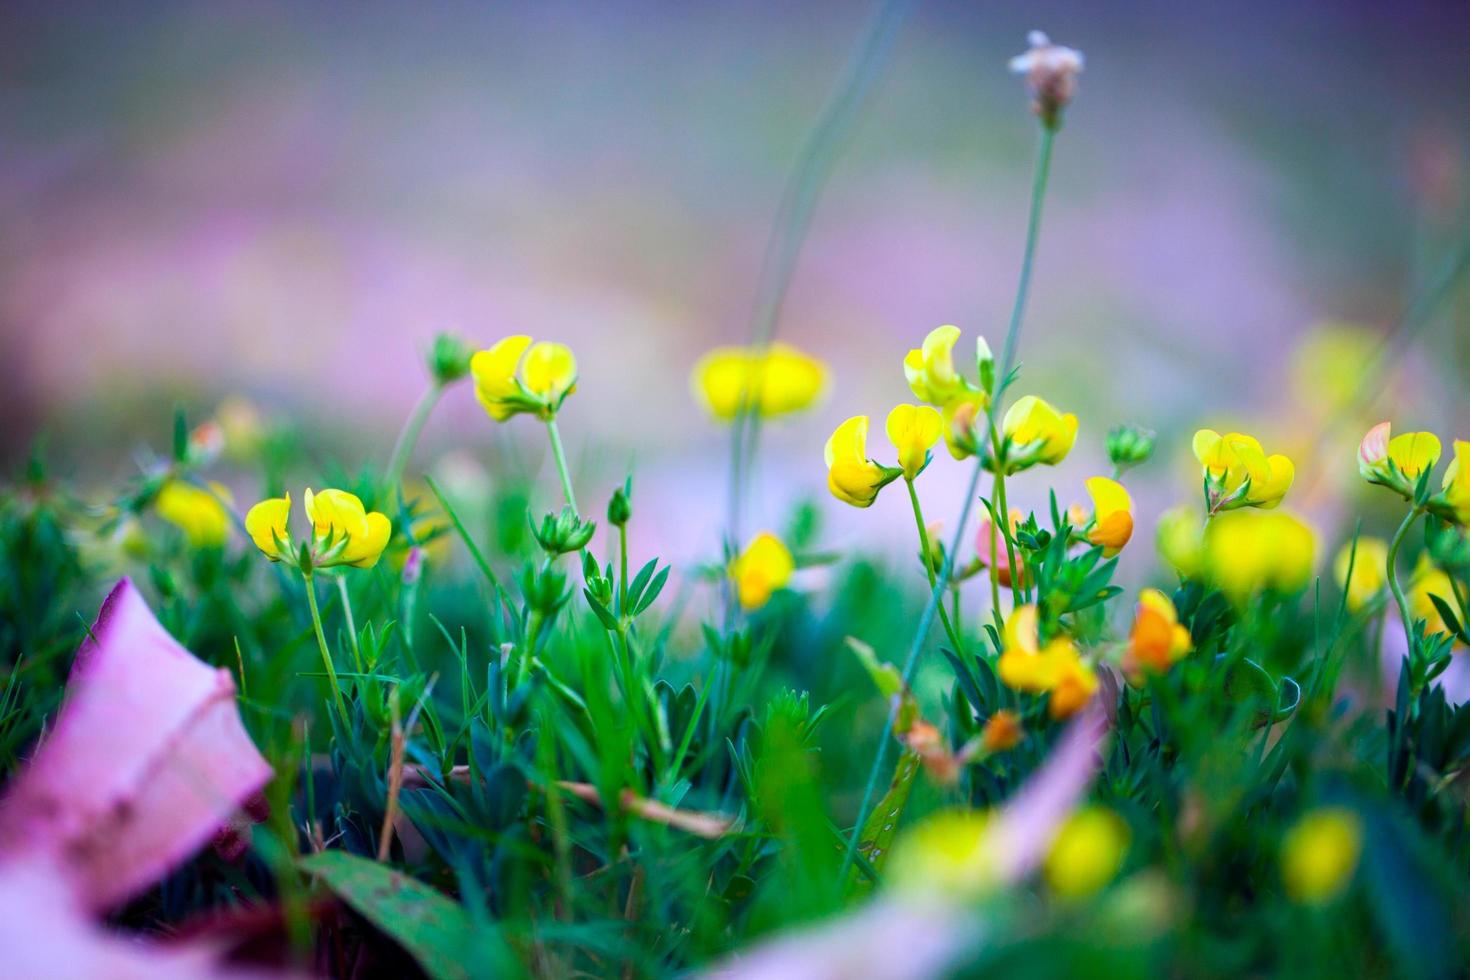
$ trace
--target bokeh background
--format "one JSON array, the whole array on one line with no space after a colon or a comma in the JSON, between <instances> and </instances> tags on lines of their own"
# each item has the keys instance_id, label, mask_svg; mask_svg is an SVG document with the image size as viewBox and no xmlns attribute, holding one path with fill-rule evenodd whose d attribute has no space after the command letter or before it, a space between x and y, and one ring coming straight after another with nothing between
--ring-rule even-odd
<instances>
[{"instance_id":1,"label":"bokeh background","mask_svg":"<svg viewBox=\"0 0 1470 980\"><path fill-rule=\"evenodd\" d=\"M583 381L563 424L587 497L600 499L630 465L655 516L640 531L672 558L710 556L721 517L727 437L691 401L688 370L704 349L747 337L758 266L782 185L869 14L866 3L133 4L8 2L0 10L0 453L11 470L43 431L58 466L97 483L131 470L139 444L164 447L175 404L203 419L224 396L242 395L349 467L382 457L425 382L420 353L445 328L486 344L511 331L568 342L578 351ZM1161 457L1133 479L1145 534L1159 509L1196 490L1187 437L1197 424L1253 426L1273 449L1295 452L1306 483L1295 504L1329 526L1351 481L1357 417L1323 442L1320 431L1359 387L1381 388L1398 424L1470 436L1464 389L1470 343L1467 290L1455 289L1386 378L1355 374L1353 351L1371 347L1466 234L1470 155L1470 7L1463 3L963 3L928 0L903 25L889 67L824 191L778 332L831 362L835 385L820 411L768 429L751 514L774 525L798 499L820 499L829 543L898 547L913 530L900 494L861 514L825 499L821 443L843 416L885 412L907 394L898 360L933 326L951 321L1000 343L1018 269L1036 125L1006 64L1035 26L1088 55L1080 93L1060 135L1023 348L1024 386L1082 416L1080 448L1053 480L1065 504L1102 465L1102 435L1128 419L1160 431ZM417 464L483 459L504 440L524 442L531 469L542 467L542 434L528 421L494 428L461 386L433 416ZM966 469L941 458L923 483L931 516L952 521ZM1045 480L1018 489L1021 504L1042 505Z\"/></svg>"}]
</instances>

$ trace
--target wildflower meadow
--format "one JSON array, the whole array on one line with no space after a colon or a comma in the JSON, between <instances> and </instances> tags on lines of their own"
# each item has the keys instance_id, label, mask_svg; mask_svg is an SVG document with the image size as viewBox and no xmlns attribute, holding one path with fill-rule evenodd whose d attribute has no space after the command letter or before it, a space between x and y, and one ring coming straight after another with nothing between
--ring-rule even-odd
<instances>
[{"instance_id":1,"label":"wildflower meadow","mask_svg":"<svg viewBox=\"0 0 1470 980\"><path fill-rule=\"evenodd\" d=\"M955 976L1463 976L1470 964L1470 685L1470 416L1435 428L1415 400L1380 398L1422 324L1453 315L1466 246L1377 327L1325 326L1297 349L1252 347L1253 371L1297 357L1315 398L1292 433L1248 404L1207 405L1196 425L1101 416L1093 392L1166 384L1156 366L1115 373L1085 350L1060 376L1027 360L1062 343L1031 311L1049 281L1078 273L1043 261L1073 160L1090 158L1091 72L1107 72L1107 48L1035 30L984 77L1030 176L1001 264L974 271L1005 290L1006 319L890 323L891 344L809 343L783 311L812 218L865 105L899 73L889 63L914 3L880 2L792 164L756 284L749 334L678 358L636 344L605 358L533 318L442 324L431 343L374 337L372 357L413 362L419 391L391 440L346 435L385 400L368 378L298 414L268 394L140 395L160 424L90 446L88 466L56 454L37 425L0 494L0 977L757 977L897 980ZM598 445L652 442L655 387L673 387L708 453L685 465L627 463ZM777 439L800 459L791 506L769 507L767 449ZM853 355L888 381L880 390L843 376ZM598 385L618 373L632 386L627 405L610 405ZM322 381L350 370L330 355L310 364Z\"/></svg>"}]
</instances>

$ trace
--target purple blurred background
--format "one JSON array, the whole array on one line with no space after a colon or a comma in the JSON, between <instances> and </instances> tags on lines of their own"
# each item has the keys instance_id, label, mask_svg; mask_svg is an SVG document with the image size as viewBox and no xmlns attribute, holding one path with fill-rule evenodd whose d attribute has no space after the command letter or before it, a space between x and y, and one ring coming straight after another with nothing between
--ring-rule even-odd
<instances>
[{"instance_id":1,"label":"purple blurred background","mask_svg":"<svg viewBox=\"0 0 1470 980\"><path fill-rule=\"evenodd\" d=\"M0 456L12 465L40 430L76 472L125 472L131 443L163 444L175 402L201 417L232 392L329 436L346 461L382 454L424 384L420 352L444 328L486 344L512 331L568 342L578 351L583 380L563 427L582 472L618 476L632 462L681 540L708 542L720 513L727 437L692 405L687 372L703 349L746 337L757 268L782 184L869 13L866 4L402 4L366 3L8 4L0 8L0 401ZM835 386L819 412L769 428L754 513L771 523L794 498L824 494L820 446L837 420L908 399L898 360L934 326L951 321L999 346L1018 268L1036 126L1006 62L1034 26L1087 53L1087 69L1059 142L1022 355L1023 386L1082 416L1080 449L1055 478L1063 498L1101 466L1103 433L1129 419L1158 428L1167 449L1139 481L1140 521L1197 485L1188 472L1188 433L1198 424L1254 426L1274 450L1315 445L1314 390L1291 380L1297 340L1317 321L1343 318L1382 332L1466 229L1470 126L1470 4L924 3L904 26L886 75L826 188L779 333L832 362ZM1464 396L1470 304L1462 287L1414 344L1400 377L1399 423L1470 437ZM453 447L473 453L499 436L462 386L451 394L427 429L421 461ZM825 505L836 539L911 533L903 500L880 500L881 520ZM934 517L953 514L963 470L942 458L926 488ZM1321 463L1351 477L1348 431ZM542 450L529 422L509 434ZM1021 502L1040 505L1043 480Z\"/></svg>"}]
</instances>

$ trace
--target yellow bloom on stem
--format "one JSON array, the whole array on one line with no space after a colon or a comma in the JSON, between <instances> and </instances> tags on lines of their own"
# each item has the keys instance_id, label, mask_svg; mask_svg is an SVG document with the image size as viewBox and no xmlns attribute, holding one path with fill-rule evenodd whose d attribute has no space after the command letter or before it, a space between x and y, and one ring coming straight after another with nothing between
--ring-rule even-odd
<instances>
[{"instance_id":1,"label":"yellow bloom on stem","mask_svg":"<svg viewBox=\"0 0 1470 980\"><path fill-rule=\"evenodd\" d=\"M1445 516L1462 525L1470 525L1470 441L1456 440L1453 444L1454 457L1447 469L1442 482L1442 489L1435 502L1440 505L1438 509Z\"/></svg>"},{"instance_id":2,"label":"yellow bloom on stem","mask_svg":"<svg viewBox=\"0 0 1470 980\"><path fill-rule=\"evenodd\" d=\"M953 349L962 331L955 325L943 325L929 332L920 348L910 350L905 357L903 364L905 376L914 395L921 401L934 406L944 406L957 396L975 389L956 369L953 360ZM988 353L981 338L981 349Z\"/></svg>"},{"instance_id":3,"label":"yellow bloom on stem","mask_svg":"<svg viewBox=\"0 0 1470 980\"><path fill-rule=\"evenodd\" d=\"M367 512L358 496L345 491L330 488L315 494L309 487L304 494L304 506L319 548L325 549L324 555L340 546L341 551L322 563L343 564L366 568L375 566L391 535L391 523L385 515L377 512Z\"/></svg>"},{"instance_id":4,"label":"yellow bloom on stem","mask_svg":"<svg viewBox=\"0 0 1470 980\"><path fill-rule=\"evenodd\" d=\"M992 714L983 727L981 735L981 742L986 751L993 753L1007 751L1019 744L1025 734L1020 718L1015 712L1008 709L1001 709Z\"/></svg>"},{"instance_id":5,"label":"yellow bloom on stem","mask_svg":"<svg viewBox=\"0 0 1470 980\"><path fill-rule=\"evenodd\" d=\"M1349 541L1342 546L1334 561L1334 576L1338 584L1346 593L1347 608L1353 612L1358 611L1380 592L1386 584L1388 544L1380 538L1360 537L1357 542L1355 555L1353 542ZM1349 565L1352 569L1352 579L1348 581Z\"/></svg>"},{"instance_id":6,"label":"yellow bloom on stem","mask_svg":"<svg viewBox=\"0 0 1470 980\"><path fill-rule=\"evenodd\" d=\"M997 672L1002 682L1013 689L1030 693L1052 693L1049 708L1052 717L1059 719L1070 716L1086 704L1099 684L1091 667L1084 663L1075 645L1064 635L1056 636L1043 647L1039 644L1038 613L1035 604L1016 607L1006 621L1004 648L997 664Z\"/></svg>"},{"instance_id":7,"label":"yellow bloom on stem","mask_svg":"<svg viewBox=\"0 0 1470 980\"><path fill-rule=\"evenodd\" d=\"M1234 432L1223 435L1211 429L1197 430L1193 440L1193 452L1203 468L1211 498L1210 507L1216 511L1248 506L1269 509L1276 507L1284 497L1294 480L1294 465L1288 457L1280 454L1267 455L1254 437Z\"/></svg>"},{"instance_id":8,"label":"yellow bloom on stem","mask_svg":"<svg viewBox=\"0 0 1470 980\"><path fill-rule=\"evenodd\" d=\"M552 418L566 397L576 390L577 368L574 355L565 345L548 342L533 343L529 336L514 335L503 339L488 349L477 352L469 361L477 398L493 420L502 422L517 414L532 413L544 419Z\"/></svg>"},{"instance_id":9,"label":"yellow bloom on stem","mask_svg":"<svg viewBox=\"0 0 1470 980\"><path fill-rule=\"evenodd\" d=\"M1255 514L1237 511L1217 516L1204 531L1203 565L1206 576L1235 602L1242 603L1252 595L1266 588L1288 594L1301 590L1311 578L1315 556L1315 538L1311 529L1295 517L1284 513Z\"/></svg>"},{"instance_id":10,"label":"yellow bloom on stem","mask_svg":"<svg viewBox=\"0 0 1470 980\"><path fill-rule=\"evenodd\" d=\"M1436 465L1442 452L1440 440L1431 432L1408 432L1393 437L1391 423L1384 421L1372 427L1359 443L1358 464L1360 475L1369 483L1388 487L1407 499L1413 499L1415 485L1422 474Z\"/></svg>"},{"instance_id":11,"label":"yellow bloom on stem","mask_svg":"<svg viewBox=\"0 0 1470 980\"><path fill-rule=\"evenodd\" d=\"M739 556L730 563L729 571L740 605L746 609L760 608L768 602L773 592L786 586L795 570L794 560L789 550L779 538L768 532L762 532L753 538Z\"/></svg>"},{"instance_id":12,"label":"yellow bloom on stem","mask_svg":"<svg viewBox=\"0 0 1470 980\"><path fill-rule=\"evenodd\" d=\"M212 492L172 478L164 484L157 495L154 505L160 517L182 530L189 545L196 548L212 548L222 546L228 534L230 517L220 499L229 500L228 490L218 484L211 484Z\"/></svg>"},{"instance_id":13,"label":"yellow bloom on stem","mask_svg":"<svg viewBox=\"0 0 1470 980\"><path fill-rule=\"evenodd\" d=\"M944 405L941 411L944 439L953 459L961 460L975 455L988 440L988 436L976 430L977 425L985 421L990 397L983 391L973 391L957 395Z\"/></svg>"},{"instance_id":14,"label":"yellow bloom on stem","mask_svg":"<svg viewBox=\"0 0 1470 980\"><path fill-rule=\"evenodd\" d=\"M1127 853L1131 836L1127 824L1114 812L1104 807L1090 806L1077 811L1063 824L1051 846L1043 865L1044 876L1052 891L1065 898L1081 898L1094 894L1114 879L1122 865Z\"/></svg>"},{"instance_id":15,"label":"yellow bloom on stem","mask_svg":"<svg viewBox=\"0 0 1470 980\"><path fill-rule=\"evenodd\" d=\"M268 498L252 506L245 516L246 530L257 547L272 561L292 558L289 531L289 522L291 507L290 496L288 492L282 498Z\"/></svg>"},{"instance_id":16,"label":"yellow bloom on stem","mask_svg":"<svg viewBox=\"0 0 1470 980\"><path fill-rule=\"evenodd\" d=\"M1438 632L1447 634L1451 631L1430 596L1437 596L1451 608L1455 608L1456 599L1452 581L1447 573L1433 564L1427 555L1422 552L1411 576L1407 597L1412 618L1426 621L1426 631L1431 634Z\"/></svg>"},{"instance_id":17,"label":"yellow bloom on stem","mask_svg":"<svg viewBox=\"0 0 1470 980\"><path fill-rule=\"evenodd\" d=\"M1283 836L1281 856L1282 878L1288 895L1296 901L1307 904L1324 904L1341 894L1351 881L1361 854L1363 831L1361 818L1354 811L1340 807L1324 807L1308 812Z\"/></svg>"},{"instance_id":18,"label":"yellow bloom on stem","mask_svg":"<svg viewBox=\"0 0 1470 980\"><path fill-rule=\"evenodd\" d=\"M1159 553L1182 577L1191 578L1198 576L1202 565L1204 524L1197 508L1186 505L1170 509L1160 516L1156 529L1156 542Z\"/></svg>"},{"instance_id":19,"label":"yellow bloom on stem","mask_svg":"<svg viewBox=\"0 0 1470 980\"><path fill-rule=\"evenodd\" d=\"M828 484L830 492L838 499L855 507L865 508L871 505L881 489L898 476L901 471L883 467L867 457L866 444L869 421L868 416L853 416L839 425L825 445L824 456L828 471Z\"/></svg>"},{"instance_id":20,"label":"yellow bloom on stem","mask_svg":"<svg viewBox=\"0 0 1470 980\"><path fill-rule=\"evenodd\" d=\"M939 411L930 406L899 404L888 414L885 425L887 437L898 451L898 462L905 478L912 481L929 461L929 451L938 441L941 435L942 421Z\"/></svg>"},{"instance_id":21,"label":"yellow bloom on stem","mask_svg":"<svg viewBox=\"0 0 1470 980\"><path fill-rule=\"evenodd\" d=\"M696 363L691 376L691 386L697 398L716 419L727 421L734 419L747 401L746 409L765 418L774 418L802 411L812 406L825 392L828 382L828 370L824 362L784 343L775 342L763 353L749 347L721 347L710 351Z\"/></svg>"},{"instance_id":22,"label":"yellow bloom on stem","mask_svg":"<svg viewBox=\"0 0 1470 980\"><path fill-rule=\"evenodd\" d=\"M1131 497L1121 484L1109 478L1098 476L1087 480L1085 485L1094 507L1092 525L1086 536L1089 542L1103 547L1105 557L1112 557L1118 554L1131 538L1134 526Z\"/></svg>"},{"instance_id":23,"label":"yellow bloom on stem","mask_svg":"<svg viewBox=\"0 0 1470 980\"><path fill-rule=\"evenodd\" d=\"M1157 589L1145 589L1140 593L1125 659L1125 671L1131 675L1143 670L1164 673L1193 649L1189 631L1178 622L1177 610L1169 597Z\"/></svg>"},{"instance_id":24,"label":"yellow bloom on stem","mask_svg":"<svg viewBox=\"0 0 1470 980\"><path fill-rule=\"evenodd\" d=\"M1065 459L1075 442L1078 428L1078 418L1072 413L1062 413L1049 403L1037 396L1029 395L1021 398L1011 405L1003 417L1001 429L1006 442L1005 453L1007 472L1015 472L1039 463L1054 465Z\"/></svg>"}]
</instances>

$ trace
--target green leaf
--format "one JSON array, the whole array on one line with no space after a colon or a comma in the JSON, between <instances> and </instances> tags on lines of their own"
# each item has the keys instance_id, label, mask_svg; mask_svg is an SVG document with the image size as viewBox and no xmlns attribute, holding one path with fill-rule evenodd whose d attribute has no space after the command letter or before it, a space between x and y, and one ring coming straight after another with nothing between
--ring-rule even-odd
<instances>
[{"instance_id":1,"label":"green leaf","mask_svg":"<svg viewBox=\"0 0 1470 980\"><path fill-rule=\"evenodd\" d=\"M635 605L632 613L636 616L646 610L657 598L665 586L672 566L666 566L654 576L640 599Z\"/></svg>"},{"instance_id":2,"label":"green leaf","mask_svg":"<svg viewBox=\"0 0 1470 980\"><path fill-rule=\"evenodd\" d=\"M611 632L616 632L619 627L618 621L612 614L592 593L589 589L584 588L584 594L589 606L604 627Z\"/></svg>"},{"instance_id":3,"label":"green leaf","mask_svg":"<svg viewBox=\"0 0 1470 980\"><path fill-rule=\"evenodd\" d=\"M908 802L913 784L920 767L920 756L915 752L905 751L900 757L889 789L869 815L860 835L858 852L876 871L880 871L892 847L903 812ZM874 886L871 879L854 868L852 882L853 891L864 894Z\"/></svg>"},{"instance_id":4,"label":"green leaf","mask_svg":"<svg viewBox=\"0 0 1470 980\"><path fill-rule=\"evenodd\" d=\"M1434 593L1429 593L1429 597L1445 624L1453 634L1463 642L1470 643L1466 630L1459 620L1451 606L1440 596Z\"/></svg>"},{"instance_id":5,"label":"green leaf","mask_svg":"<svg viewBox=\"0 0 1470 980\"><path fill-rule=\"evenodd\" d=\"M477 926L461 905L424 883L370 860L340 851L328 851L302 858L298 866L317 877L350 907L408 951L433 980L453 980L518 972L499 935L487 926Z\"/></svg>"}]
</instances>

